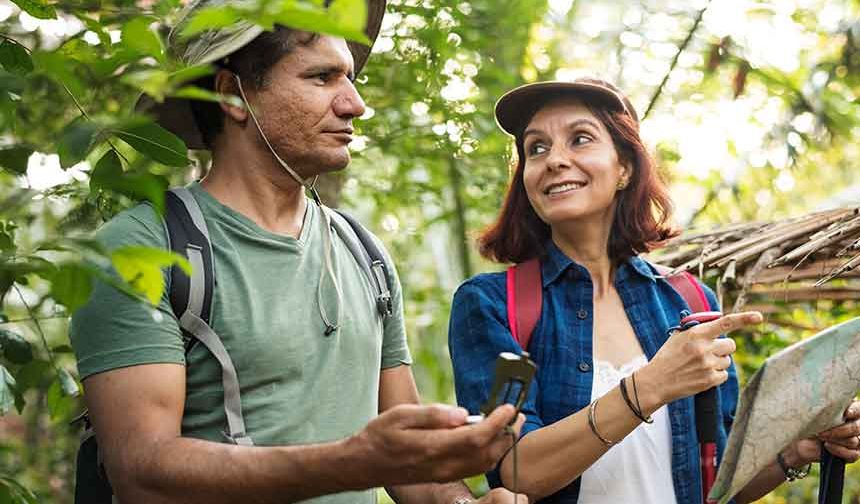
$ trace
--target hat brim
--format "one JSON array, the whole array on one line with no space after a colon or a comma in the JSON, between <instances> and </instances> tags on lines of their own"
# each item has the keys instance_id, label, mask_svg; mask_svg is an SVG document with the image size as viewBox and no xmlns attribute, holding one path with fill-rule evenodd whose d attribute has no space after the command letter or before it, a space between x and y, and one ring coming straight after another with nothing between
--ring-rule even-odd
<instances>
[{"instance_id":1,"label":"hat brim","mask_svg":"<svg viewBox=\"0 0 860 504\"><path fill-rule=\"evenodd\" d=\"M186 98L169 97L159 103L148 95L142 95L135 106L136 111L153 116L158 124L181 138L189 149L202 150L208 149L195 120L191 107L191 100ZM370 56L373 44L378 37L386 7L386 0L367 0L367 24L365 33L371 42L370 46L348 40L347 45L353 57L355 76L360 73ZM232 33L228 43L219 44L219 47L197 60L193 64L206 64L222 59L248 44L264 31L260 26L249 23Z\"/></svg>"},{"instance_id":2,"label":"hat brim","mask_svg":"<svg viewBox=\"0 0 860 504\"><path fill-rule=\"evenodd\" d=\"M503 95L497 102L495 106L495 116L498 126L510 135L517 136L521 135L531 117L544 105L549 101L566 97L588 101L598 100L612 110L625 112L638 121L635 110L628 106L620 93L601 85L584 82L547 81L523 85L512 90Z\"/></svg>"}]
</instances>

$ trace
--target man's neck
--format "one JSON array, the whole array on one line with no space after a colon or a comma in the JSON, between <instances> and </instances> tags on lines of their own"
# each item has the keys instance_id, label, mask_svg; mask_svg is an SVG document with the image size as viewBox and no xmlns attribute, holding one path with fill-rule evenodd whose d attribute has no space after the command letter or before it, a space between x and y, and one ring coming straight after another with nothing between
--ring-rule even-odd
<instances>
[{"instance_id":1,"label":"man's neck","mask_svg":"<svg viewBox=\"0 0 860 504\"><path fill-rule=\"evenodd\" d=\"M268 159L258 154L272 154L266 153L236 155L223 151L213 154L213 162L208 174L201 182L201 186L216 199L223 204L247 217L263 229L275 233L298 238L301 233L307 202L304 187L297 182L281 167L272 159Z\"/></svg>"}]
</instances>

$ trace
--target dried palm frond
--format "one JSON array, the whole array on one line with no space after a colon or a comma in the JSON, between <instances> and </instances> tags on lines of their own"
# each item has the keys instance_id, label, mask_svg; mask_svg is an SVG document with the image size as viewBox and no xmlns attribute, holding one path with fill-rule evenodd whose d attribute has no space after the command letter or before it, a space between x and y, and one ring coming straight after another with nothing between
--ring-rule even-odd
<instances>
[{"instance_id":1,"label":"dried palm frond","mask_svg":"<svg viewBox=\"0 0 860 504\"><path fill-rule=\"evenodd\" d=\"M735 224L703 232L685 233L651 255L654 260L673 268L676 272L693 270L717 272L723 283L729 283L735 290L735 307L739 309L746 301L747 294L759 297L771 292L778 292L787 300L853 299L860 300L860 287L821 288L825 284L837 278L860 278L860 207L843 208L815 212L794 218L773 221ZM788 283L805 283L802 290L788 289ZM767 284L783 284L778 288L761 290L760 286ZM778 295L767 296L778 300Z\"/></svg>"}]
</instances>

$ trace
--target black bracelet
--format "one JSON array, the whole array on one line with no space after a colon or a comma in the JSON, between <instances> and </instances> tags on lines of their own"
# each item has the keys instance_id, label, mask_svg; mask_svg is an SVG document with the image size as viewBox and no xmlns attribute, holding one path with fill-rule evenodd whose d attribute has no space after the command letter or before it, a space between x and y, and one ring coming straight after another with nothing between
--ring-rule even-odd
<instances>
[{"instance_id":1,"label":"black bracelet","mask_svg":"<svg viewBox=\"0 0 860 504\"><path fill-rule=\"evenodd\" d=\"M635 373L634 371L631 375L633 384L635 400L637 408L641 415L642 410L638 395L638 388L636 382ZM642 420L646 423L651 424L654 422L652 417L649 415Z\"/></svg>"},{"instance_id":2,"label":"black bracelet","mask_svg":"<svg viewBox=\"0 0 860 504\"><path fill-rule=\"evenodd\" d=\"M626 378L622 378L619 387L623 398L628 407L633 413L637 418L646 423L652 423L653 421L650 417L646 418L641 412L642 411L635 407L633 403L630 399L626 385Z\"/></svg>"}]
</instances>

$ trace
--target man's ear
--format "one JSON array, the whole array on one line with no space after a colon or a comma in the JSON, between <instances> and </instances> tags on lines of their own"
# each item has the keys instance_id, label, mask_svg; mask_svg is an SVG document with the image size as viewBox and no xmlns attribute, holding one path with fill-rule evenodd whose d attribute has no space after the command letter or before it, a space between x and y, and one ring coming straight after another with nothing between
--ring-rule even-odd
<instances>
[{"instance_id":1,"label":"man's ear","mask_svg":"<svg viewBox=\"0 0 860 504\"><path fill-rule=\"evenodd\" d=\"M214 91L220 95L231 98L228 100L223 100L219 104L224 114L228 117L239 123L244 123L248 117L248 112L244 106L239 106L238 103L242 101L237 81L238 77L235 73L225 69L218 69L215 75L214 84Z\"/></svg>"}]
</instances>

